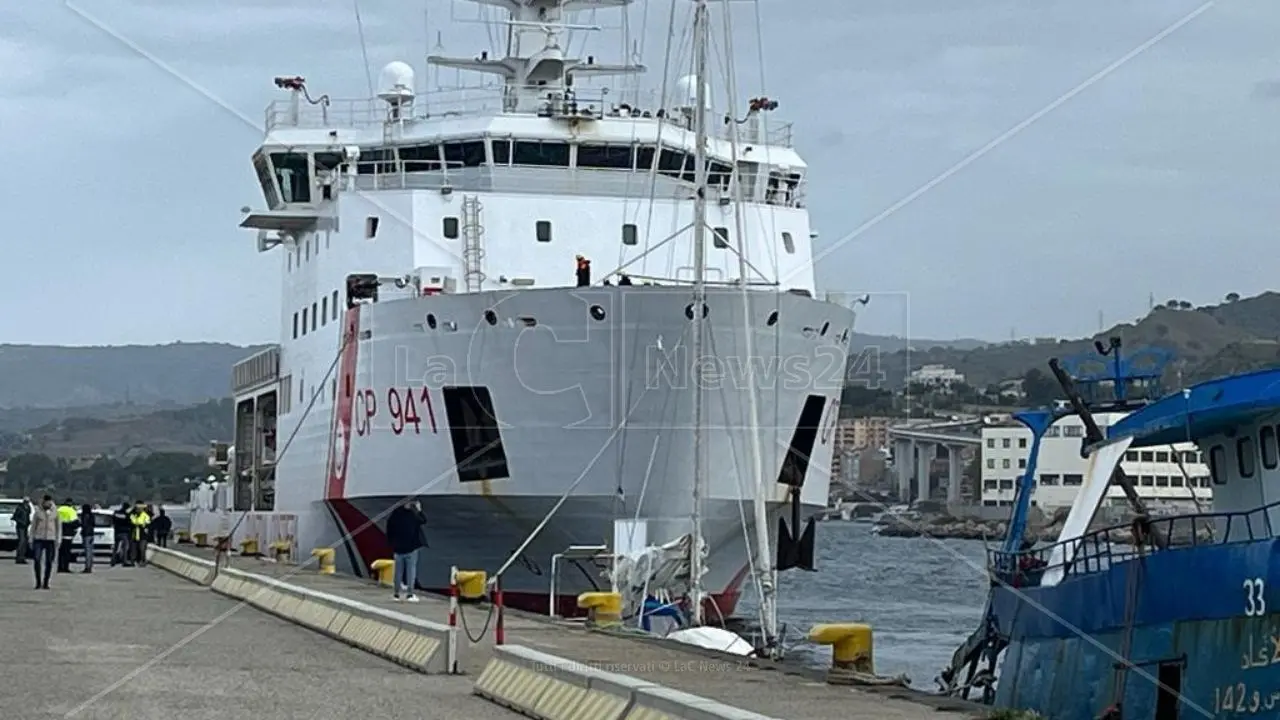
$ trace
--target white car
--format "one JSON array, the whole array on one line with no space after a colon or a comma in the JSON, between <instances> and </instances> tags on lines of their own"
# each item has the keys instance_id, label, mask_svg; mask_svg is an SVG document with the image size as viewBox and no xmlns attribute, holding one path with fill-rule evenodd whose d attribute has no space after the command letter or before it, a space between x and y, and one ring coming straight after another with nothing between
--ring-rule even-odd
<instances>
[{"instance_id":1,"label":"white car","mask_svg":"<svg viewBox=\"0 0 1280 720\"><path fill-rule=\"evenodd\" d=\"M16 551L17 545L17 531L12 519L13 512L20 504L27 503L25 499L0 498L0 550L10 552Z\"/></svg>"}]
</instances>

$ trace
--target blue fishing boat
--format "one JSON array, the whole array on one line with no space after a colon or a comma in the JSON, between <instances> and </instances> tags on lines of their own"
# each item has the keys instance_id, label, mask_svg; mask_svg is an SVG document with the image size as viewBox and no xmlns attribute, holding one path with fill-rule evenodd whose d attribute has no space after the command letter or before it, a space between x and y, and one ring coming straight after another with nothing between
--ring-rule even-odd
<instances>
[{"instance_id":1,"label":"blue fishing boat","mask_svg":"<svg viewBox=\"0 0 1280 720\"><path fill-rule=\"evenodd\" d=\"M989 552L991 587L982 627L962 646L940 678L947 693L965 697L975 694L995 707L1033 711L1051 720L1162 720L1239 717L1280 718L1280 592L1280 544L1276 543L1280 522L1280 370L1267 370L1213 380L1151 400L1128 393L1136 387L1157 388L1159 369L1137 370L1121 357L1118 339L1098 352L1113 355L1110 376L1074 377L1056 361L1049 363L1067 396L1063 407L1025 413L1019 418L1034 431L1031 452L1003 545ZM1090 460L1089 471L1056 543L1036 549L1024 540L1040 437L1054 422L1067 415L1079 415L1087 430L1081 450ZM1127 450L1195 442L1207 458L1214 490L1212 509L1194 514L1153 518L1119 465ZM1122 526L1089 528L1111 484L1123 487L1135 520ZM1130 412L1103 432L1091 418L1099 408L1097 389L1111 390L1103 405Z\"/></svg>"}]
</instances>

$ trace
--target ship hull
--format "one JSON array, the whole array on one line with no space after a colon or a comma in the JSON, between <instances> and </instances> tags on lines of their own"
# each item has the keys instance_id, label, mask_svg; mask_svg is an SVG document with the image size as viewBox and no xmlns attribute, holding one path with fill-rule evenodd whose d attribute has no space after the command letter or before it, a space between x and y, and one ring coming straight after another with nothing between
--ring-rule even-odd
<instances>
[{"instance_id":1,"label":"ship hull","mask_svg":"<svg viewBox=\"0 0 1280 720\"><path fill-rule=\"evenodd\" d=\"M494 573L504 566L503 591L516 603L546 611L550 558L572 545L613 545L615 521L639 519L642 546L661 544L690 533L696 506L709 549L705 590L722 596L711 614L732 614L754 542L754 505L758 497L768 508L771 533L795 483L805 516L826 506L833 436L853 319L850 309L788 293L750 292L746 303L738 290L709 291L701 365L694 362L690 337L692 309L689 289L635 287L562 289L446 295L380 302L352 307L332 328L331 344L306 356L307 377L281 427L298 427L297 448L281 453L274 490L276 509L303 517L299 541L343 547L344 565L359 574L390 553L378 527L397 500L419 498L428 519L429 548L420 557L419 583L429 589L444 588L451 566ZM600 571L568 562L560 576L562 597L610 585ZM694 506L695 447L703 448L701 498ZM318 386L322 399L310 413L300 401ZM511 554L531 537L521 557L507 566ZM703 414L694 412L699 391Z\"/></svg>"},{"instance_id":2,"label":"ship hull","mask_svg":"<svg viewBox=\"0 0 1280 720\"><path fill-rule=\"evenodd\" d=\"M1093 720L1119 704L1123 718L1233 717L1239 716L1280 717L1280 596L1269 589L1280 580L1280 545L1274 540L1164 550L1142 559L1118 563L1104 572L1068 579L1056 587L996 588L992 598L992 612L998 628L1010 641L1001 665L995 704L1000 707L1032 710L1051 720Z\"/></svg>"}]
</instances>

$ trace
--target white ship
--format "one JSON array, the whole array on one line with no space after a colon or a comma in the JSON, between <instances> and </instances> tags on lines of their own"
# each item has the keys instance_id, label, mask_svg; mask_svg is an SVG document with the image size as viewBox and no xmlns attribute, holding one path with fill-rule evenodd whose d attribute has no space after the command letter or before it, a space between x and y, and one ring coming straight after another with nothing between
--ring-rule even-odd
<instances>
[{"instance_id":1,"label":"white ship","mask_svg":"<svg viewBox=\"0 0 1280 720\"><path fill-rule=\"evenodd\" d=\"M341 102L313 92L302 78L276 78L286 98L268 108L266 137L252 159L268 209L248 212L240 227L257 230L259 251L281 255L282 311L279 344L236 365L235 511L247 511L248 527L287 527L300 550L334 545L343 570L364 575L373 561L391 556L380 526L393 505L407 496L420 497L430 525L418 577L425 590L446 590L451 566L498 571L508 605L570 613L578 593L611 584L594 562L565 559L553 598L549 561L571 546L613 546L616 521L638 519L647 545L676 541L699 525L707 550L701 584L712 617L732 615L749 574L758 517L775 540L780 517L792 524L792 490L804 517L826 506L832 438L854 317L851 308L815 298L804 162L790 145L790 126L770 120L777 103L761 98L714 110L707 90L686 76L665 103L606 88L596 78L637 73L643 68L567 57L561 37L578 11L624 10L631 0L474 0L509 12L508 57L429 58L434 65L497 76L489 86L417 92L412 68L398 61L383 69L377 98ZM592 260L590 285L577 286L576 257ZM706 297L702 319L695 312L694 296Z\"/></svg>"}]
</instances>

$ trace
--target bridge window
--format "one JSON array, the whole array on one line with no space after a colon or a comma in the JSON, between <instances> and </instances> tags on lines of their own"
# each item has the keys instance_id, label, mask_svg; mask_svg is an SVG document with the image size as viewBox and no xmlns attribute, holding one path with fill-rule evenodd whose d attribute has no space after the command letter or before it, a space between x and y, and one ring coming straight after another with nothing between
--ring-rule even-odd
<instances>
[{"instance_id":1,"label":"bridge window","mask_svg":"<svg viewBox=\"0 0 1280 720\"><path fill-rule=\"evenodd\" d=\"M637 225L628 223L622 225L622 243L625 245L633 246L638 244L638 234Z\"/></svg>"},{"instance_id":2,"label":"bridge window","mask_svg":"<svg viewBox=\"0 0 1280 720\"><path fill-rule=\"evenodd\" d=\"M635 153L636 161L635 165L637 170L646 171L652 170L656 151L655 146L637 146Z\"/></svg>"},{"instance_id":3,"label":"bridge window","mask_svg":"<svg viewBox=\"0 0 1280 720\"><path fill-rule=\"evenodd\" d=\"M397 161L395 149L387 148L361 148L359 161L357 163L357 174L391 174L397 172Z\"/></svg>"},{"instance_id":4,"label":"bridge window","mask_svg":"<svg viewBox=\"0 0 1280 720\"><path fill-rule=\"evenodd\" d=\"M1253 476L1256 470L1256 463L1254 442L1252 437L1242 437L1237 440L1236 446L1237 456L1237 468L1242 478L1249 478Z\"/></svg>"},{"instance_id":5,"label":"bridge window","mask_svg":"<svg viewBox=\"0 0 1280 720\"><path fill-rule=\"evenodd\" d=\"M439 171L442 166L439 145L422 145L399 148L399 154L405 172Z\"/></svg>"},{"instance_id":6,"label":"bridge window","mask_svg":"<svg viewBox=\"0 0 1280 720\"><path fill-rule=\"evenodd\" d=\"M310 173L308 156L304 153L273 153L271 157L276 179L285 203L310 202Z\"/></svg>"},{"instance_id":7,"label":"bridge window","mask_svg":"<svg viewBox=\"0 0 1280 720\"><path fill-rule=\"evenodd\" d=\"M537 241L546 243L551 241L552 237L552 230L550 221L541 220L536 222L535 228Z\"/></svg>"},{"instance_id":8,"label":"bridge window","mask_svg":"<svg viewBox=\"0 0 1280 720\"><path fill-rule=\"evenodd\" d=\"M444 217L442 223L442 229L444 237L448 239L457 239L459 236L459 221L457 217Z\"/></svg>"},{"instance_id":9,"label":"bridge window","mask_svg":"<svg viewBox=\"0 0 1280 720\"><path fill-rule=\"evenodd\" d=\"M729 247L729 231L727 227L721 227L715 227L713 231L714 239L713 244L716 249L725 249Z\"/></svg>"},{"instance_id":10,"label":"bridge window","mask_svg":"<svg viewBox=\"0 0 1280 720\"><path fill-rule=\"evenodd\" d=\"M270 164L264 155L259 153L254 155L253 160L254 168L263 191L265 201L269 209L277 207L280 203L280 198Z\"/></svg>"},{"instance_id":11,"label":"bridge window","mask_svg":"<svg viewBox=\"0 0 1280 720\"><path fill-rule=\"evenodd\" d=\"M633 161L633 153L631 145L612 145L580 144L577 149L577 167L589 168L618 169L631 170Z\"/></svg>"},{"instance_id":12,"label":"bridge window","mask_svg":"<svg viewBox=\"0 0 1280 720\"><path fill-rule=\"evenodd\" d=\"M514 142L512 165L569 167L570 146L565 142L523 141Z\"/></svg>"},{"instance_id":13,"label":"bridge window","mask_svg":"<svg viewBox=\"0 0 1280 720\"><path fill-rule=\"evenodd\" d=\"M509 165L511 161L511 140L492 140L491 144L493 164L503 166Z\"/></svg>"},{"instance_id":14,"label":"bridge window","mask_svg":"<svg viewBox=\"0 0 1280 720\"><path fill-rule=\"evenodd\" d=\"M1209 465L1210 473L1213 483L1220 485L1226 483L1226 463L1225 448L1221 445L1216 445L1211 448L1209 455Z\"/></svg>"},{"instance_id":15,"label":"bridge window","mask_svg":"<svg viewBox=\"0 0 1280 720\"><path fill-rule=\"evenodd\" d=\"M1260 432L1259 440L1262 464L1264 468L1270 470L1275 469L1280 462L1280 458L1278 458L1276 430L1274 426L1268 425L1262 428Z\"/></svg>"},{"instance_id":16,"label":"bridge window","mask_svg":"<svg viewBox=\"0 0 1280 720\"><path fill-rule=\"evenodd\" d=\"M660 174L690 182L696 181L693 163L684 152L663 148L659 155L657 169Z\"/></svg>"},{"instance_id":17,"label":"bridge window","mask_svg":"<svg viewBox=\"0 0 1280 720\"><path fill-rule=\"evenodd\" d=\"M725 189L729 187L732 176L732 166L713 160L708 162L708 185L713 186L718 186Z\"/></svg>"},{"instance_id":18,"label":"bridge window","mask_svg":"<svg viewBox=\"0 0 1280 720\"><path fill-rule=\"evenodd\" d=\"M792 234L784 231L782 234L782 239L785 252L789 254L795 254L795 247Z\"/></svg>"},{"instance_id":19,"label":"bridge window","mask_svg":"<svg viewBox=\"0 0 1280 720\"><path fill-rule=\"evenodd\" d=\"M333 152L317 152L314 156L314 163L317 172L331 172L339 168L344 163L344 157L342 154Z\"/></svg>"},{"instance_id":20,"label":"bridge window","mask_svg":"<svg viewBox=\"0 0 1280 720\"><path fill-rule=\"evenodd\" d=\"M460 142L451 142L443 144L443 154L447 169L462 167L479 167L485 164L486 160L485 144L483 140Z\"/></svg>"}]
</instances>

